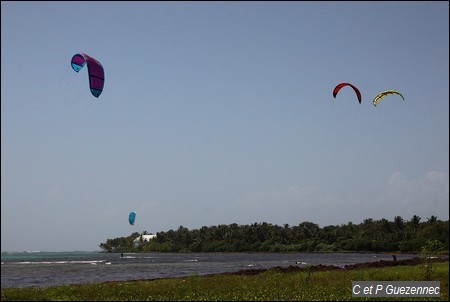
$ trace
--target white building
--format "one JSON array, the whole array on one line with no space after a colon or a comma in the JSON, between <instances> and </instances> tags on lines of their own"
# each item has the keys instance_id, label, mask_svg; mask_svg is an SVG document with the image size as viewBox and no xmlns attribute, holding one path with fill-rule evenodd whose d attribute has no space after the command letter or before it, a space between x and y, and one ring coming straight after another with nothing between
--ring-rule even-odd
<instances>
[{"instance_id":1,"label":"white building","mask_svg":"<svg viewBox=\"0 0 450 302\"><path fill-rule=\"evenodd\" d=\"M133 241L134 245L139 245L141 242L142 239L142 242L146 242L150 240L151 239L155 238L158 235L150 234L148 235L141 235L138 237Z\"/></svg>"}]
</instances>

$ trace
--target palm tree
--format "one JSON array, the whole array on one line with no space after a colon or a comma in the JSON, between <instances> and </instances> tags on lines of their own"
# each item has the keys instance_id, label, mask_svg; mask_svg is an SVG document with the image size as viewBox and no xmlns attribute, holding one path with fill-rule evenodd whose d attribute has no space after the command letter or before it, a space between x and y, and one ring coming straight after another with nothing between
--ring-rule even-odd
<instances>
[{"instance_id":1,"label":"palm tree","mask_svg":"<svg viewBox=\"0 0 450 302\"><path fill-rule=\"evenodd\" d=\"M433 223L437 222L437 217L433 215L429 218L427 218L427 223Z\"/></svg>"},{"instance_id":2,"label":"palm tree","mask_svg":"<svg viewBox=\"0 0 450 302\"><path fill-rule=\"evenodd\" d=\"M413 229L415 235L420 224L421 217L420 217L416 215L414 215L411 220L411 222Z\"/></svg>"},{"instance_id":3,"label":"palm tree","mask_svg":"<svg viewBox=\"0 0 450 302\"><path fill-rule=\"evenodd\" d=\"M402 217L400 216L395 216L394 219L395 231L396 235L396 239L398 240L402 237L404 225L404 221Z\"/></svg>"}]
</instances>

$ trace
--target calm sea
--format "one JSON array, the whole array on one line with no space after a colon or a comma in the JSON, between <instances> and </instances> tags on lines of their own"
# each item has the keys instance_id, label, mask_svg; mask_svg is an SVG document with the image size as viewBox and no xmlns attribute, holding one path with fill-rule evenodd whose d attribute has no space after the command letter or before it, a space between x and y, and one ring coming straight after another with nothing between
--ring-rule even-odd
<instances>
[{"instance_id":1,"label":"calm sea","mask_svg":"<svg viewBox=\"0 0 450 302\"><path fill-rule=\"evenodd\" d=\"M285 267L292 265L301 266L322 264L323 265L333 265L341 267L351 264L385 260L391 261L393 257L389 254L375 254L343 253L320 254L314 253L291 253L287 254L273 253L192 253L183 254L177 253L124 253L123 257L118 253L84 252L1 252L1 288L43 287L57 285L77 284L93 282L134 280L189 276L238 271L245 269L269 268L278 266ZM398 260L418 257L414 254L401 254L396 256Z\"/></svg>"}]
</instances>

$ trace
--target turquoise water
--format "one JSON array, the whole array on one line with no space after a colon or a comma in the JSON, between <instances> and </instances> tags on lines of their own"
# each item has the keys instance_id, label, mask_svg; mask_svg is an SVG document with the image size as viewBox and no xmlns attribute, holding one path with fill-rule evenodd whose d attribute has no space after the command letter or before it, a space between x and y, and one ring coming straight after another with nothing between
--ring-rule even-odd
<instances>
[{"instance_id":1,"label":"turquoise water","mask_svg":"<svg viewBox=\"0 0 450 302\"><path fill-rule=\"evenodd\" d=\"M333 265L341 267L352 264L377 261L381 260L392 261L392 256L388 254L330 253L325 254L313 253L291 253L287 254L275 253L147 253L124 253L123 257L118 253L84 252L5 252L1 253L1 288L42 287L56 285L76 284L93 282L139 280L198 275L237 271L245 269L297 266L318 265ZM401 254L396 256L398 260L417 257L417 254Z\"/></svg>"}]
</instances>

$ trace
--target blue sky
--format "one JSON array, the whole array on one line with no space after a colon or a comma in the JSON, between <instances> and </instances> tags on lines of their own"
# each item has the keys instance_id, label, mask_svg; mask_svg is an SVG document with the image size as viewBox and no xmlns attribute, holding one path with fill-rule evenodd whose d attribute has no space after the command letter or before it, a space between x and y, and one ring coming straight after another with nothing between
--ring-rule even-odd
<instances>
[{"instance_id":1,"label":"blue sky","mask_svg":"<svg viewBox=\"0 0 450 302\"><path fill-rule=\"evenodd\" d=\"M44 251L100 250L98 245L108 239L145 231L154 233L184 226L190 229L219 224L264 222L295 225L307 220L323 226L362 222L366 218L393 220L396 215L408 220L416 214L424 221L432 215L448 220L449 205L449 2L45 2L23 2L1 1L1 251L39 250ZM82 51L99 60L105 69L105 88L98 100L90 94L85 68L77 74L70 67L71 56ZM352 88L344 87L334 99L332 89L341 82L350 82L359 88L363 99L360 105ZM375 108L371 101L380 92L389 89L399 90L406 100L397 95L387 96ZM128 225L129 211L137 212L135 226Z\"/></svg>"}]
</instances>

